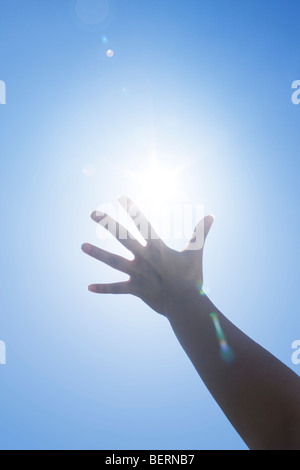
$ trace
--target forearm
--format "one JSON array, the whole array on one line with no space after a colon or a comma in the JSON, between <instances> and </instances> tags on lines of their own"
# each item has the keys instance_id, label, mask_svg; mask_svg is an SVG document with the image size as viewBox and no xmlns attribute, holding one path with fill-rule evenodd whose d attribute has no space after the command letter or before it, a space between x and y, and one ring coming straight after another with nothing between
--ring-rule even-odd
<instances>
[{"instance_id":1,"label":"forearm","mask_svg":"<svg viewBox=\"0 0 300 470\"><path fill-rule=\"evenodd\" d=\"M168 318L177 337L207 387L232 424L250 448L291 448L300 447L300 426L299 422L300 414L300 380L298 376L272 355L252 340L236 327L220 312L216 308L206 296L202 296L195 290L189 290L188 294L178 294L168 306ZM220 340L223 346L223 356L221 348Z\"/></svg>"}]
</instances>

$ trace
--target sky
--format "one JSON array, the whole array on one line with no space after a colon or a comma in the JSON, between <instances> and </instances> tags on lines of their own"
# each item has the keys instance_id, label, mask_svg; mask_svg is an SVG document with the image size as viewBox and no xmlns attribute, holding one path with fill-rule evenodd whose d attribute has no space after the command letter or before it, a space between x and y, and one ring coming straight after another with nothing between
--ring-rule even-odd
<instances>
[{"instance_id":1,"label":"sky","mask_svg":"<svg viewBox=\"0 0 300 470\"><path fill-rule=\"evenodd\" d=\"M0 207L1 211L0 338L6 345L6 365L0 365L0 449L247 449L207 390L173 334L168 321L133 296L95 296L87 291L88 284L123 280L123 275L85 256L79 247L86 241L122 254L122 247L98 231L88 215L103 205L116 211L120 193L139 201L146 215L159 211L156 231L173 203L200 206L216 217L206 246L204 260L205 290L217 307L237 326L299 374L300 366L292 363L292 342L300 340L299 301L299 190L300 106L292 103L292 83L300 78L299 0L27 0L0 0L0 80L6 84L6 105L0 105ZM176 194L163 193L158 175L149 171L153 158L167 177L177 168ZM169 245L183 250L184 240L169 240Z\"/></svg>"}]
</instances>

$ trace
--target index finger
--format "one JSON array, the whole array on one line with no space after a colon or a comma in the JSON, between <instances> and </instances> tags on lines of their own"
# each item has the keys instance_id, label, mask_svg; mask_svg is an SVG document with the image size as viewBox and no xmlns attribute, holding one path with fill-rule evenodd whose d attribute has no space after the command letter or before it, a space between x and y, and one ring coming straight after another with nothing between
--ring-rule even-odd
<instances>
[{"instance_id":1,"label":"index finger","mask_svg":"<svg viewBox=\"0 0 300 470\"><path fill-rule=\"evenodd\" d=\"M152 226L144 215L137 206L132 200L125 196L120 196L119 201L122 206L127 212L135 224L141 234L146 241L161 241L160 237L157 234Z\"/></svg>"},{"instance_id":2,"label":"index finger","mask_svg":"<svg viewBox=\"0 0 300 470\"><path fill-rule=\"evenodd\" d=\"M107 230L113 235L114 235L117 240L130 251L134 254L139 253L142 248L142 246L125 227L120 224L114 219L107 214L100 211L94 211L91 215L92 219Z\"/></svg>"}]
</instances>

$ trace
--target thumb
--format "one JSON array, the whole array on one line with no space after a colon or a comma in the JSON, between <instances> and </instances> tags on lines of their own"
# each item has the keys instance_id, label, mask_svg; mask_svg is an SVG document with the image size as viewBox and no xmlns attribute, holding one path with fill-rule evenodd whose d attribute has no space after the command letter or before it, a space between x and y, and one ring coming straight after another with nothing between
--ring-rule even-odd
<instances>
[{"instance_id":1,"label":"thumb","mask_svg":"<svg viewBox=\"0 0 300 470\"><path fill-rule=\"evenodd\" d=\"M205 217L197 224L192 237L186 248L186 250L202 250L204 246L206 238L211 228L214 221L214 217L213 215L209 215Z\"/></svg>"},{"instance_id":2,"label":"thumb","mask_svg":"<svg viewBox=\"0 0 300 470\"><path fill-rule=\"evenodd\" d=\"M215 219L213 215L211 214L204 218L204 241L205 241L207 236L210 231L211 228L213 224Z\"/></svg>"}]
</instances>

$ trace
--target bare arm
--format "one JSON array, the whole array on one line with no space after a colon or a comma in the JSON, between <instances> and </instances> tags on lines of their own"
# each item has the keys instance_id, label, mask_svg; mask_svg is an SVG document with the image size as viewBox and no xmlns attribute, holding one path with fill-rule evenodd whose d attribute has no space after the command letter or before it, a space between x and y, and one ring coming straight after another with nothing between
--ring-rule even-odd
<instances>
[{"instance_id":1,"label":"bare arm","mask_svg":"<svg viewBox=\"0 0 300 470\"><path fill-rule=\"evenodd\" d=\"M216 308L207 297L200 298L195 294L190 293L188 298L181 297L181 304L177 301L170 309L169 320L178 339L207 387L231 423L250 449L300 449L300 381L297 375L267 351L252 340L235 326L220 312ZM220 339L210 316L213 311L216 315L217 324L226 340Z\"/></svg>"},{"instance_id":2,"label":"bare arm","mask_svg":"<svg viewBox=\"0 0 300 470\"><path fill-rule=\"evenodd\" d=\"M204 242L213 222L213 216L206 216L198 225L188 247L182 252L177 252L169 248L160 240L139 210L130 200L123 198L121 203L133 219L148 243L144 248L122 227L115 223L105 214L94 212L91 217L106 228L115 227L114 234L135 256L133 262L88 244L82 246L83 251L103 262L129 275L129 281L113 284L98 284L90 286L91 291L97 293L128 293L138 296L157 312L167 317L177 337L206 386L236 430L251 449L300 449L300 380L297 375L267 351L248 337L234 325L219 311L202 291L203 279L202 263Z\"/></svg>"}]
</instances>

